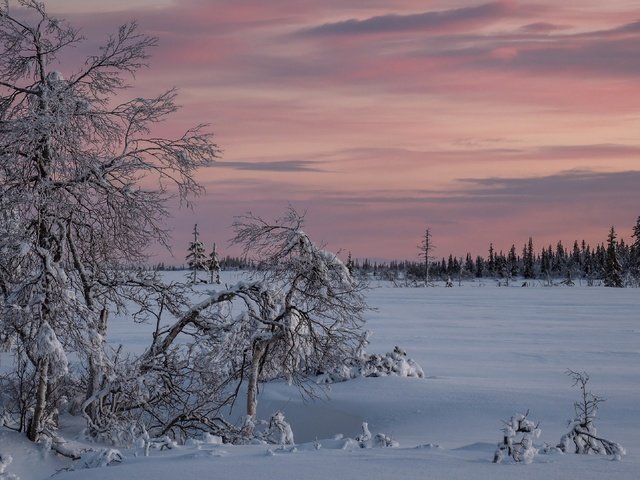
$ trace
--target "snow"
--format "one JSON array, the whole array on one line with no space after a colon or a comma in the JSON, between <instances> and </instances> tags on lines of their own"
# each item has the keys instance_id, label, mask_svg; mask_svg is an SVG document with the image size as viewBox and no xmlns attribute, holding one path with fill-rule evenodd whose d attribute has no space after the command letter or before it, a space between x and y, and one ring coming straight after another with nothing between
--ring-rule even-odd
<instances>
[{"instance_id":1,"label":"snow","mask_svg":"<svg viewBox=\"0 0 640 480\"><path fill-rule=\"evenodd\" d=\"M49 323L45 321L41 326L36 337L36 344L34 350L34 355L41 360L46 358L49 362L49 368L50 374L54 377L62 376L68 372L68 361L63 347Z\"/></svg>"},{"instance_id":2,"label":"snow","mask_svg":"<svg viewBox=\"0 0 640 480\"><path fill-rule=\"evenodd\" d=\"M636 412L640 391L640 297L638 290L595 287L500 287L472 282L451 288L395 288L388 284L375 284L366 296L375 310L367 313L366 329L371 331L367 352L384 354L398 345L426 371L426 378L389 376L356 379L319 388L316 400L304 399L296 388L282 381L261 385L257 416L266 421L277 411L284 413L297 445L222 445L217 438L201 438L171 449L151 449L147 457L142 448L118 448L123 460L103 468L83 469L83 465L47 452L13 432L0 428L0 456L14 460L5 466L6 474L18 475L22 480L45 479L57 471L58 480L135 478L142 479L209 478L213 475L235 480L263 478L329 479L334 478L483 479L637 479L640 471L640 421ZM627 453L618 462L613 456L544 453L544 444L555 446L568 429L566 422L574 418L573 403L580 395L565 372L569 369L589 372L591 391L607 399L601 406L596 420L599 434L624 446ZM539 451L530 464L491 464L504 425L515 413L529 411L542 433L532 441ZM124 343L131 351L140 351L153 326L129 323L115 316L107 337L114 343ZM99 445L86 444L80 435L81 421L61 432L65 438L96 449L94 466L116 456ZM399 445L394 448L361 448L356 438L362 435L365 421L371 438L381 434ZM241 398L228 418L240 422L243 414ZM236 272L222 272L222 282L231 285L240 277ZM184 272L171 272L166 276L184 279ZM1 356L3 369L9 360Z\"/></svg>"}]
</instances>

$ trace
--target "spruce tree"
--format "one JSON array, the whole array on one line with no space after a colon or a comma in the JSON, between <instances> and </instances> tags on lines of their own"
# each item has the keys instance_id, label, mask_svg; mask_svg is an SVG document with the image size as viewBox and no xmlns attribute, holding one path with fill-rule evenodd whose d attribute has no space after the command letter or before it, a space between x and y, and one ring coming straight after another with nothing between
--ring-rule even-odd
<instances>
[{"instance_id":1,"label":"spruce tree","mask_svg":"<svg viewBox=\"0 0 640 480\"><path fill-rule=\"evenodd\" d=\"M423 239L421 243L418 247L419 251L419 256L424 262L424 274L425 286L428 286L430 281L430 265L432 258L432 254L434 247L432 240L432 235L428 227L425 231Z\"/></svg>"},{"instance_id":2,"label":"spruce tree","mask_svg":"<svg viewBox=\"0 0 640 480\"><path fill-rule=\"evenodd\" d=\"M193 241L189 243L187 258L188 266L191 271L192 284L197 283L197 272L200 270L206 270L206 262L205 249L203 244L199 239L199 232L197 224L195 223L193 233L194 237Z\"/></svg>"},{"instance_id":3,"label":"spruce tree","mask_svg":"<svg viewBox=\"0 0 640 480\"><path fill-rule=\"evenodd\" d=\"M464 268L467 272L473 272L474 270L474 262L470 253L468 253L467 252L465 261Z\"/></svg>"},{"instance_id":4,"label":"spruce tree","mask_svg":"<svg viewBox=\"0 0 640 480\"><path fill-rule=\"evenodd\" d=\"M496 271L496 266L494 250L493 245L494 244L490 243L488 254L488 260L486 264L489 276L494 276Z\"/></svg>"},{"instance_id":5,"label":"spruce tree","mask_svg":"<svg viewBox=\"0 0 640 480\"><path fill-rule=\"evenodd\" d=\"M620 288L624 286L622 278L622 268L618 256L618 247L616 239L616 235L614 227L612 226L608 235L605 266L604 285L607 287L615 287Z\"/></svg>"},{"instance_id":6,"label":"spruce tree","mask_svg":"<svg viewBox=\"0 0 640 480\"><path fill-rule=\"evenodd\" d=\"M221 283L220 278L220 265L216 249L216 245L214 242L213 245L212 250L207 261L207 267L210 273L210 283L214 283L219 284Z\"/></svg>"},{"instance_id":7,"label":"spruce tree","mask_svg":"<svg viewBox=\"0 0 640 480\"><path fill-rule=\"evenodd\" d=\"M346 266L348 270L350 275L353 275L355 266L353 261L351 251L350 252L349 250L348 255Z\"/></svg>"},{"instance_id":8,"label":"spruce tree","mask_svg":"<svg viewBox=\"0 0 640 480\"><path fill-rule=\"evenodd\" d=\"M483 277L484 269L484 261L482 257L481 256L477 256L475 264L475 275L478 279Z\"/></svg>"},{"instance_id":9,"label":"spruce tree","mask_svg":"<svg viewBox=\"0 0 640 480\"><path fill-rule=\"evenodd\" d=\"M524 264L523 273L524 278L529 279L534 278L534 269L533 246L533 242L532 237L529 237L528 243L525 247L523 254L523 260Z\"/></svg>"},{"instance_id":10,"label":"spruce tree","mask_svg":"<svg viewBox=\"0 0 640 480\"><path fill-rule=\"evenodd\" d=\"M514 277L518 275L518 257L517 259L516 249L515 245L512 245L508 255L507 264L508 262L508 273L509 277Z\"/></svg>"},{"instance_id":11,"label":"spruce tree","mask_svg":"<svg viewBox=\"0 0 640 480\"><path fill-rule=\"evenodd\" d=\"M633 229L632 237L636 239L630 247L630 258L631 272L636 281L636 282L640 282L640 216L639 216Z\"/></svg>"}]
</instances>

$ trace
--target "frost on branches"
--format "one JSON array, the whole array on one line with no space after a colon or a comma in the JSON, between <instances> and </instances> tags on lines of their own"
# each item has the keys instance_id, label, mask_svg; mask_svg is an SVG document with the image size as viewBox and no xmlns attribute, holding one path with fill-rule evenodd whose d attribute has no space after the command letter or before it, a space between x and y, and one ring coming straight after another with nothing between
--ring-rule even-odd
<instances>
[{"instance_id":1,"label":"frost on branches","mask_svg":"<svg viewBox=\"0 0 640 480\"><path fill-rule=\"evenodd\" d=\"M505 463L509 461L517 463L523 463L528 464L532 462L538 451L533 444L534 439L538 438L541 432L537 424L527 418L528 412L525 415L517 414L511 417L510 421L505 423L503 430L504 435L502 440L498 445L494 455L493 463Z\"/></svg>"},{"instance_id":2,"label":"frost on branches","mask_svg":"<svg viewBox=\"0 0 640 480\"><path fill-rule=\"evenodd\" d=\"M604 402L604 398L592 394L587 388L589 377L587 373L568 370L567 374L574 380L573 386L579 386L581 393L581 399L574 403L575 417L570 424L571 430L561 438L557 448L566 453L572 450L577 454L595 454L612 455L618 458L626 453L625 449L619 444L600 437L594 424L599 404Z\"/></svg>"},{"instance_id":3,"label":"frost on branches","mask_svg":"<svg viewBox=\"0 0 640 480\"><path fill-rule=\"evenodd\" d=\"M251 281L203 293L194 305L192 286L182 283L165 283L157 274L131 270L130 266L145 264L144 250L151 243L166 244L168 236L162 225L172 188L185 203L202 189L194 180L195 171L215 159L219 150L201 125L172 140L153 136L153 127L176 111L174 89L152 97L119 102L129 76L145 65L156 39L139 33L135 23L122 25L100 50L77 69L60 72L57 57L83 40L77 29L48 15L42 3L31 0L18 0L20 18L14 16L13 4L0 3L0 343L13 353L15 369L0 377L3 415L12 428L26 433L29 439L56 442L58 412L65 408L86 420L88 437L130 446L142 439L169 438L180 440L194 434L220 435L226 442L250 438L254 432L231 425L219 415L221 408L235 401L240 382L248 383L247 415L255 420L259 382L282 377L306 390L306 379L337 367L356 354L365 305L361 287L335 255L318 247L303 231L303 217L292 210L272 223L251 215L237 219L235 240L262 269ZM112 311L155 326L143 354L130 356L109 344L109 317ZM74 368L68 368L67 359L74 359Z\"/></svg>"},{"instance_id":4,"label":"frost on branches","mask_svg":"<svg viewBox=\"0 0 640 480\"><path fill-rule=\"evenodd\" d=\"M366 308L363 295L363 286L351 277L347 268L335 254L319 248L302 229L305 218L290 208L286 215L271 222L250 214L236 219L234 242L243 246L245 255L250 256L260 268L255 275L253 288L243 293L246 309L241 315L247 337L242 370L248 383L247 415L255 418L257 403L257 387L259 381L282 377L302 387L306 379L316 376L318 371L334 369L356 354L361 333L362 314Z\"/></svg>"},{"instance_id":5,"label":"frost on branches","mask_svg":"<svg viewBox=\"0 0 640 480\"><path fill-rule=\"evenodd\" d=\"M12 401L17 427L35 441L55 427L55 416L63 397L82 399L82 410L92 422L107 408L99 403L115 374L115 355L106 344L109 311L122 307L125 298L138 300L144 309L155 285L140 283L121 267L145 262L144 248L154 241L165 245L168 237L162 226L169 186L173 187L182 201L201 190L192 176L197 168L209 164L219 151L201 125L191 129L175 140L152 136L151 128L177 110L174 89L150 98L137 98L121 103L116 100L127 86L127 79L147 63L148 49L156 45L156 39L139 33L135 23L125 24L107 40L100 50L76 68L60 73L58 57L83 42L79 30L49 15L43 4L34 0L19 0L15 4L0 3L0 273L0 341L15 353L17 369L1 379L3 390L15 392ZM71 375L63 366L70 353L80 361L81 370Z\"/></svg>"}]
</instances>

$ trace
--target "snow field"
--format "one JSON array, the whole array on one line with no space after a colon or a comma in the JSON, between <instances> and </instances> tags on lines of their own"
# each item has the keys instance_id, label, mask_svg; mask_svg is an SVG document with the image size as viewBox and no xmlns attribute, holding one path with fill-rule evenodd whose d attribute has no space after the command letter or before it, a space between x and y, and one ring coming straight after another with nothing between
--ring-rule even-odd
<instances>
[{"instance_id":1,"label":"snow field","mask_svg":"<svg viewBox=\"0 0 640 480\"><path fill-rule=\"evenodd\" d=\"M373 285L367 296L374 311L368 312L366 328L371 331L368 353L386 353L398 345L424 368L426 379L390 377L362 378L328 386L315 401L304 400L296 388L279 381L262 385L257 414L266 420L275 410L282 410L292 427L298 445L294 449L263 445L241 446L200 444L180 447L169 451L154 451L146 458L134 449L122 451L125 461L113 467L57 473L59 479L122 479L227 478L232 480L263 478L323 479L332 478L482 479L523 478L603 479L637 479L640 471L640 421L636 412L640 393L640 297L637 290L579 287L520 288L467 283L455 288L395 288L387 284ZM601 436L622 444L628 452L619 462L605 456L537 455L531 465L493 465L491 461L505 421L514 414L529 411L529 419L540 423L541 435L535 445L557 444L573 414L573 404L579 393L564 372L569 368L589 372L591 391L608 399L602 404L596 425ZM44 478L70 463L45 455L12 433L2 431L0 449L15 457L6 470L25 480ZM133 325L121 319L110 324L109 340L137 351L144 346L148 325ZM333 440L338 433L352 438L361 433L361 422L367 421L372 434L382 432L400 444L399 448L361 449L344 439ZM241 418L244 403L240 398L229 418ZM223 282L233 283L239 276L233 272L224 272ZM66 439L73 440L79 427L62 432Z\"/></svg>"}]
</instances>

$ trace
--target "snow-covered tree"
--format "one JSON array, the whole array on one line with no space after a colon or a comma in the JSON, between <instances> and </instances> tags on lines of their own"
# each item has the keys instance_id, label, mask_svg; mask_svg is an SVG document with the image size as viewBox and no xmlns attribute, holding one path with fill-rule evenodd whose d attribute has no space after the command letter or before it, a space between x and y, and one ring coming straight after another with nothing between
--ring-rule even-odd
<instances>
[{"instance_id":1,"label":"snow-covered tree","mask_svg":"<svg viewBox=\"0 0 640 480\"><path fill-rule=\"evenodd\" d=\"M269 223L253 215L237 219L235 240L261 267L253 279L218 291L201 292L200 301L190 306L187 285L160 285L152 279L140 278L140 289L144 292L149 284L154 289L156 297L149 300L140 311L141 318L156 324L150 346L138 357L116 366L117 370L94 397L97 404L109 407L92 426L108 438L126 438L132 428L154 435L168 435L179 438L202 431L222 436L226 441L235 442L253 437L256 418L258 382L283 377L309 392L312 386L304 380L356 356L361 334L362 313L366 309L361 288L336 255L318 248L301 229L303 218L291 209L284 218ZM220 416L220 409L236 400L239 381L248 383L247 420L242 428L231 425Z\"/></svg>"},{"instance_id":2,"label":"snow-covered tree","mask_svg":"<svg viewBox=\"0 0 640 480\"><path fill-rule=\"evenodd\" d=\"M212 250L207 261L207 268L210 274L210 283L213 284L213 283L220 284L220 264L218 256L216 249L216 245L217 244L213 243Z\"/></svg>"},{"instance_id":3,"label":"snow-covered tree","mask_svg":"<svg viewBox=\"0 0 640 480\"><path fill-rule=\"evenodd\" d=\"M622 277L622 269L618 255L618 246L616 234L614 227L612 226L608 235L604 275L604 285L607 287L624 287L624 283Z\"/></svg>"},{"instance_id":4,"label":"snow-covered tree","mask_svg":"<svg viewBox=\"0 0 640 480\"><path fill-rule=\"evenodd\" d=\"M263 434L263 439L269 443L281 445L294 445L294 437L291 426L285 419L284 415L280 410L271 416L266 430Z\"/></svg>"},{"instance_id":5,"label":"snow-covered tree","mask_svg":"<svg viewBox=\"0 0 640 480\"><path fill-rule=\"evenodd\" d=\"M631 272L636 281L636 282L640 283L640 218L639 216L633 228L632 236L635 240L631 246L631 262L630 260L631 268Z\"/></svg>"},{"instance_id":6,"label":"snow-covered tree","mask_svg":"<svg viewBox=\"0 0 640 480\"><path fill-rule=\"evenodd\" d=\"M504 422L505 426L503 429L503 439L497 446L492 463L502 463L508 460L518 463L530 464L539 451L534 446L533 441L540 436L540 430L535 422L528 419L528 412L525 414L517 414L511 417L510 421Z\"/></svg>"},{"instance_id":7,"label":"snow-covered tree","mask_svg":"<svg viewBox=\"0 0 640 480\"><path fill-rule=\"evenodd\" d=\"M195 285L198 281L198 271L207 271L207 262L204 245L199 238L198 224L194 224L193 235L193 239L189 244L186 259L188 263L188 266L191 271L191 283Z\"/></svg>"},{"instance_id":8,"label":"snow-covered tree","mask_svg":"<svg viewBox=\"0 0 640 480\"><path fill-rule=\"evenodd\" d=\"M247 417L256 416L258 383L262 379L283 377L299 385L307 378L316 376L319 371L329 369L352 357L359 344L362 314L366 308L361 285L351 277L348 270L335 254L319 248L302 229L305 218L291 208L285 216L270 222L250 214L236 220L234 242L243 246L245 254L253 256L260 266L259 282L250 294L252 301L242 320L248 331L245 374L248 383L247 404Z\"/></svg>"},{"instance_id":9,"label":"snow-covered tree","mask_svg":"<svg viewBox=\"0 0 640 480\"><path fill-rule=\"evenodd\" d=\"M573 386L579 386L581 394L580 400L574 403L575 416L571 424L571 430L561 438L558 448L563 452L569 452L572 443L575 454L586 454L593 453L620 456L626 454L625 450L621 445L598 436L597 430L594 424L599 406L605 399L591 393L588 389L589 375L585 372L576 372L568 369L567 373L574 381Z\"/></svg>"},{"instance_id":10,"label":"snow-covered tree","mask_svg":"<svg viewBox=\"0 0 640 480\"><path fill-rule=\"evenodd\" d=\"M166 214L164 203L171 196L166 187L173 186L182 200L201 190L192 176L197 168L208 164L217 155L217 148L201 125L172 140L152 135L152 128L176 110L174 89L154 97L115 101L127 86L126 78L146 64L148 49L156 45L156 39L139 33L135 22L121 26L95 55L90 56L77 69L59 72L58 57L83 42L79 30L49 15L43 4L34 0L18 0L16 9L6 1L0 5L0 196L2 207L13 219L1 227L0 240L0 330L5 338L10 338L16 352L29 362L29 379L38 393L27 407L30 415L27 437L36 441L56 412L56 388L67 376L61 358L72 351L88 369L75 383L85 400L84 411L91 417L97 407L94 401L113 365L105 345L108 311L121 302L120 291L137 283L120 266L143 262L145 247L152 242L166 244L167 234L161 223Z\"/></svg>"}]
</instances>

